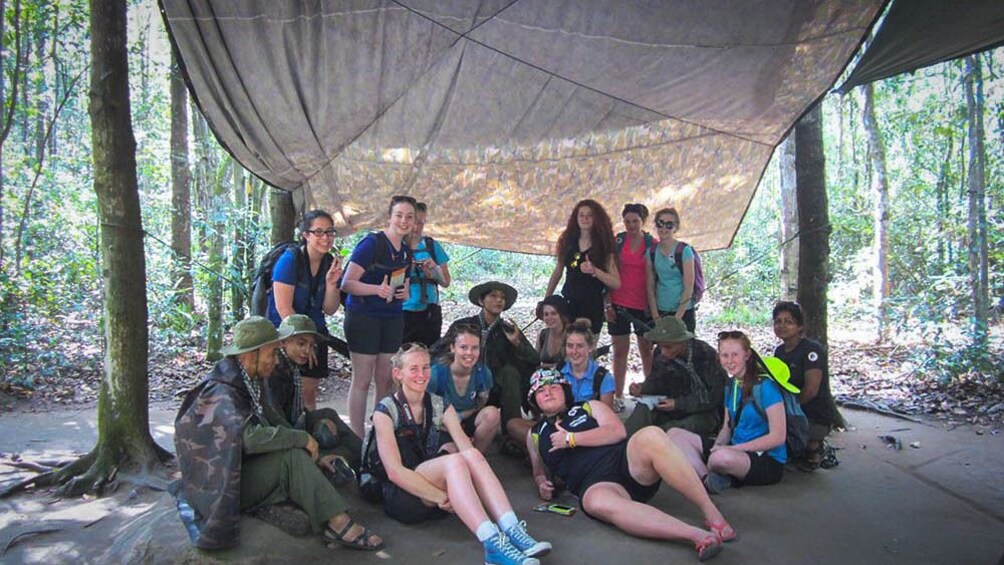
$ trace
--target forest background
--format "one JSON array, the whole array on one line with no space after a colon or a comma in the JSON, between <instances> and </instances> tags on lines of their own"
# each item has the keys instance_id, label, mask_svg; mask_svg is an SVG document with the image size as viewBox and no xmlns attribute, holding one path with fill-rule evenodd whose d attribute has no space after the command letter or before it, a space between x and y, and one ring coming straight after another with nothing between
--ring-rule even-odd
<instances>
[{"instance_id":1,"label":"forest background","mask_svg":"<svg viewBox=\"0 0 1004 565\"><path fill-rule=\"evenodd\" d=\"M822 116L831 233L829 312L831 361L848 394L867 393L865 387L900 390L904 407L914 406L907 397L928 392L934 400L914 409L975 417L1004 415L1000 398L1004 367L999 321L1004 293L1004 48L953 61L822 99ZM31 404L92 402L96 394L104 356L99 231L87 110L89 58L88 6L85 1L0 0L3 80L0 95L0 394ZM147 261L152 397L170 398L194 382L217 354L226 328L247 315L252 273L274 240L289 239L293 233L277 233L285 199L235 163L215 141L172 66L168 39L154 1L129 3L130 90ZM787 234L784 202L792 188L785 182L784 145L769 165L731 248L702 254L709 291L699 314L701 336L719 325L757 330L758 345L765 348L775 341L769 331L771 305L791 292L783 252L797 247ZM515 281L526 301L516 315L526 324L532 304L542 295L554 259L447 244L455 283L443 293L447 307L464 308L468 287L489 277ZM187 247L178 248L178 228L188 225ZM973 127L981 123L982 151L975 149ZM188 193L180 192L172 178L187 177ZM971 261L982 228L984 252ZM337 242L350 250L360 233ZM435 234L435 210L431 210L429 231ZM982 190L972 188L980 168ZM160 387L158 378L178 384ZM974 396L991 401L966 403ZM178 273L191 272L191 283Z\"/></svg>"}]
</instances>

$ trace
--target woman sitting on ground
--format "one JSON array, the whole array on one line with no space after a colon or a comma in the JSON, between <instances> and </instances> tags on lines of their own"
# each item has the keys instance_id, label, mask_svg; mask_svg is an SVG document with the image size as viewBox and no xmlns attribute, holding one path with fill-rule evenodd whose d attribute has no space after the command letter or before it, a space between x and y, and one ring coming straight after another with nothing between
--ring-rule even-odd
<instances>
[{"instance_id":1,"label":"woman sitting on ground","mask_svg":"<svg viewBox=\"0 0 1004 565\"><path fill-rule=\"evenodd\" d=\"M372 418L380 464L384 471L383 494L385 513L404 524L415 524L455 513L485 547L485 563L535 565L539 563L535 556L546 554L552 548L549 543L536 541L526 531L525 523L518 519L498 479L481 453L473 445L462 429L456 410L450 407L441 416L448 437L442 437L435 421L433 404L426 388L430 379L430 359L426 348L419 344L405 344L392 358L392 375L399 388L397 392L380 401ZM457 453L444 453L442 447L453 443Z\"/></svg>"},{"instance_id":2,"label":"woman sitting on ground","mask_svg":"<svg viewBox=\"0 0 1004 565\"><path fill-rule=\"evenodd\" d=\"M795 302L781 301L776 304L772 312L774 333L783 343L776 347L774 355L788 365L790 372L790 383L801 390L797 397L809 422L809 439L803 460L798 463L798 469L805 471L813 471L819 467L824 455L823 441L835 425L841 425L843 421L833 400L828 377L827 353L825 347L817 341L804 337L804 316L801 306Z\"/></svg>"},{"instance_id":3,"label":"woman sitting on ground","mask_svg":"<svg viewBox=\"0 0 1004 565\"><path fill-rule=\"evenodd\" d=\"M737 535L710 499L680 449L669 440L665 432L654 426L644 428L627 440L624 425L607 405L596 401L574 402L567 382L555 370L541 369L533 376L529 399L544 414L527 439L536 484L541 498L549 501L555 492L554 479L560 479L581 502L583 511L592 518L607 522L634 536L668 540L688 540L694 543L701 562L709 559L721 550L723 542L735 539ZM689 525L645 503L655 495L663 480L700 509L710 531Z\"/></svg>"},{"instance_id":4,"label":"woman sitting on ground","mask_svg":"<svg viewBox=\"0 0 1004 565\"><path fill-rule=\"evenodd\" d=\"M696 471L702 477L709 492L717 493L731 486L775 484L781 480L787 458L786 441L786 417L780 388L773 380L761 377L761 369L748 337L741 331L719 332L718 350L720 363L732 379L725 389L725 412L723 425L713 442L694 433L677 428L668 430L669 437L681 448Z\"/></svg>"},{"instance_id":5,"label":"woman sitting on ground","mask_svg":"<svg viewBox=\"0 0 1004 565\"><path fill-rule=\"evenodd\" d=\"M583 402L589 400L598 400L612 408L615 386L613 377L608 370L591 357L596 347L597 336L593 333L589 320L580 318L568 327L566 339L566 361L559 370L571 386L575 402Z\"/></svg>"},{"instance_id":6,"label":"woman sitting on ground","mask_svg":"<svg viewBox=\"0 0 1004 565\"><path fill-rule=\"evenodd\" d=\"M537 339L536 348L539 353L541 366L547 368L556 368L565 363L565 341L567 329L570 322L568 304L566 300L560 295L555 294L547 297L538 304L537 318L542 320L545 326L540 332Z\"/></svg>"},{"instance_id":7,"label":"woman sitting on ground","mask_svg":"<svg viewBox=\"0 0 1004 565\"><path fill-rule=\"evenodd\" d=\"M471 438L475 447L484 454L500 431L500 413L498 407L486 405L493 384L492 373L483 363L479 363L481 334L480 329L469 325L460 325L454 327L451 337L450 350L445 363L436 363L432 368L431 378L428 388L429 392L443 398L443 408L452 407L457 413L464 433Z\"/></svg>"}]
</instances>

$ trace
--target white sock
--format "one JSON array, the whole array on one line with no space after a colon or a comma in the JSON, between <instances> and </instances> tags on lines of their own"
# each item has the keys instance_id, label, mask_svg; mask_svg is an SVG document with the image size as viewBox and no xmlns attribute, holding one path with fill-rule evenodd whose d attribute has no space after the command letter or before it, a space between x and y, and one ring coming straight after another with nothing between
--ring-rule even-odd
<instances>
[{"instance_id":1,"label":"white sock","mask_svg":"<svg viewBox=\"0 0 1004 565\"><path fill-rule=\"evenodd\" d=\"M498 526L501 531L505 532L514 526L518 524L519 520L513 511L508 511L499 518Z\"/></svg>"},{"instance_id":2,"label":"white sock","mask_svg":"<svg viewBox=\"0 0 1004 565\"><path fill-rule=\"evenodd\" d=\"M483 543L497 535L499 531L495 524L488 520L486 520L479 525L476 530L475 533L479 541Z\"/></svg>"}]
</instances>

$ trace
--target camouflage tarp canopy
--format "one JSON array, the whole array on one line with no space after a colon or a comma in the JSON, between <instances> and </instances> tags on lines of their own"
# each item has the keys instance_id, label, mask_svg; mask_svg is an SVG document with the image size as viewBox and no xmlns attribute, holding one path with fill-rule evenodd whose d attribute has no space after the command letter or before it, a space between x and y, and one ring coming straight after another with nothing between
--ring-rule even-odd
<instances>
[{"instance_id":1,"label":"camouflage tarp canopy","mask_svg":"<svg viewBox=\"0 0 1004 565\"><path fill-rule=\"evenodd\" d=\"M683 236L701 250L729 245L774 147L803 112L832 85L874 21L883 0L660 0L656 1L546 0L329 0L161 0L169 30L179 50L192 91L217 137L243 165L276 187L292 191L298 207L323 207L352 230L381 225L390 194L406 193L430 203L429 232L447 241L525 252L548 253L574 204L580 198L595 197L616 217L625 202L645 202L651 209L674 204L683 216Z\"/></svg>"}]
</instances>

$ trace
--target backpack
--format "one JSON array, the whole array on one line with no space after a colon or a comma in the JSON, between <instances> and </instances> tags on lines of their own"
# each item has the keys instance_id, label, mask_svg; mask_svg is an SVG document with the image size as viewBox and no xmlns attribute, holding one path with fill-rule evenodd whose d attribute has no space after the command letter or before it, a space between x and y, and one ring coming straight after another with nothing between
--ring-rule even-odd
<instances>
[{"instance_id":1,"label":"backpack","mask_svg":"<svg viewBox=\"0 0 1004 565\"><path fill-rule=\"evenodd\" d=\"M615 238L615 257L619 260L620 254L626 240L627 232L619 232ZM644 238L644 249L647 251L651 251L657 244L653 236L647 232L643 232Z\"/></svg>"},{"instance_id":2,"label":"backpack","mask_svg":"<svg viewBox=\"0 0 1004 565\"><path fill-rule=\"evenodd\" d=\"M797 399L794 395L779 385L779 389L782 397L785 412L786 428L786 445L789 458L801 456L807 448L809 437L809 425L808 420ZM760 383L753 386L753 405L759 415L766 422L767 417L762 406Z\"/></svg>"},{"instance_id":3,"label":"backpack","mask_svg":"<svg viewBox=\"0 0 1004 565\"><path fill-rule=\"evenodd\" d=\"M694 260L694 284L692 297L695 307L702 300L706 286L701 259L696 249L691 246ZM683 264L683 251L690 245L683 242L677 242L676 248L674 252L674 262L682 277L684 269ZM656 255L656 247L654 246L649 249L649 257L652 264L656 282L658 281L658 274L654 268Z\"/></svg>"},{"instance_id":4,"label":"backpack","mask_svg":"<svg viewBox=\"0 0 1004 565\"><path fill-rule=\"evenodd\" d=\"M421 269L412 268L413 280L416 279L420 286L421 291L420 302L424 304L428 303L428 288L426 285L430 283L424 279L423 273ZM439 258L436 253L434 239L430 236L423 236L423 240L425 245L425 250L437 265L439 264ZM414 250L412 250L412 259L414 267Z\"/></svg>"},{"instance_id":5,"label":"backpack","mask_svg":"<svg viewBox=\"0 0 1004 565\"><path fill-rule=\"evenodd\" d=\"M386 263L391 254L391 245L385 234L381 231L371 232L376 238L378 242L372 263L366 268L362 276L377 270L386 268ZM347 269L347 265L345 265L337 283L338 288L341 289ZM346 304L348 293L344 292L340 292L340 302L343 308ZM413 258L411 250L406 244L402 246L406 251L406 255L409 259Z\"/></svg>"},{"instance_id":6,"label":"backpack","mask_svg":"<svg viewBox=\"0 0 1004 565\"><path fill-rule=\"evenodd\" d=\"M406 409L396 393L379 402L386 407L392 420L402 464L409 469L414 469L426 459L424 447L410 428L415 425L410 416L410 411ZM378 451L375 427L371 427L362 448L359 477L358 481L362 497L370 503L383 503L383 487L388 478ZM432 395L427 393L424 400L424 425L428 427L432 442L438 443L438 429L441 424L443 411L442 403L432 401ZM404 412L405 426L400 425Z\"/></svg>"},{"instance_id":7,"label":"backpack","mask_svg":"<svg viewBox=\"0 0 1004 565\"><path fill-rule=\"evenodd\" d=\"M303 246L301 242L290 241L277 244L264 256L255 272L250 304L251 315L267 316L268 297L272 290L273 279L272 278L275 265L279 258L288 250L292 251L297 267L297 278L299 279L305 266L303 259Z\"/></svg>"},{"instance_id":8,"label":"backpack","mask_svg":"<svg viewBox=\"0 0 1004 565\"><path fill-rule=\"evenodd\" d=\"M603 380L609 372L606 368L600 365L594 374L593 383L593 397L589 400L600 400L600 392Z\"/></svg>"}]
</instances>

